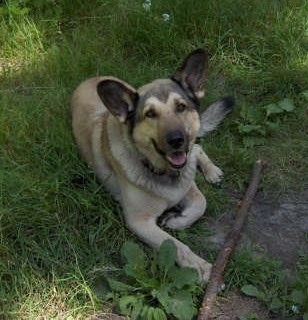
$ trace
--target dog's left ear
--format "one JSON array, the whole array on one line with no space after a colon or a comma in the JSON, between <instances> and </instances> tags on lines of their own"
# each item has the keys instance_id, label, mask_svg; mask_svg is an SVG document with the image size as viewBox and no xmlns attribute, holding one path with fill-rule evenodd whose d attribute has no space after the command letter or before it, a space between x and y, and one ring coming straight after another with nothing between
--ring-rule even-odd
<instances>
[{"instance_id":1,"label":"dog's left ear","mask_svg":"<svg viewBox=\"0 0 308 320\"><path fill-rule=\"evenodd\" d=\"M189 96L195 99L201 99L204 95L204 85L206 80L206 76L208 67L208 55L204 49L197 49L190 53L183 62L182 64L176 71L172 77L172 79L179 83Z\"/></svg>"},{"instance_id":2,"label":"dog's left ear","mask_svg":"<svg viewBox=\"0 0 308 320\"><path fill-rule=\"evenodd\" d=\"M134 88L122 81L115 78L110 79L105 79L98 83L97 88L97 92L102 101L106 107L121 123L125 123L132 112L134 112L135 106L138 98L138 94Z\"/></svg>"}]
</instances>

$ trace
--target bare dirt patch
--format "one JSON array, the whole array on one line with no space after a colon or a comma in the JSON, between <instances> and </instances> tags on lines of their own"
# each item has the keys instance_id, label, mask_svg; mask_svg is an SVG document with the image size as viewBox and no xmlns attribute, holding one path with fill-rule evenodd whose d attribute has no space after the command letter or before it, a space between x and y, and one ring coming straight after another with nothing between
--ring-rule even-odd
<instances>
[{"instance_id":1,"label":"bare dirt patch","mask_svg":"<svg viewBox=\"0 0 308 320\"><path fill-rule=\"evenodd\" d=\"M281 260L283 267L294 270L298 258L299 250L308 253L308 189L300 194L286 195L276 198L271 195L265 195L262 193L258 193L251 207L239 246L248 244L257 245L270 257ZM225 214L220 220L214 222L210 227L214 235L209 239L217 248L221 247L227 234L231 228L234 218L233 212Z\"/></svg>"},{"instance_id":2,"label":"bare dirt patch","mask_svg":"<svg viewBox=\"0 0 308 320\"><path fill-rule=\"evenodd\" d=\"M300 252L308 253L308 189L299 194L286 194L277 198L270 194L266 195L261 192L258 193L250 210L246 224L238 247L250 245L252 248L256 245L261 248L264 253L270 257L282 261L282 269L289 269L292 276L296 270L296 264L298 260ZM228 292L226 299L219 296L214 314L218 316L214 319L227 320L239 319L254 314L260 319L273 319L265 308L255 299L247 297L238 292ZM213 235L209 239L218 249L223 245L224 240L232 225L234 218L234 213L230 212L223 215L221 219L209 225Z\"/></svg>"},{"instance_id":3,"label":"bare dirt patch","mask_svg":"<svg viewBox=\"0 0 308 320\"><path fill-rule=\"evenodd\" d=\"M213 314L215 314L214 320L225 320L242 319L246 317L254 315L256 319L270 319L269 313L256 299L247 297L243 295L237 291L231 291L226 298L224 297L218 297L214 310Z\"/></svg>"}]
</instances>

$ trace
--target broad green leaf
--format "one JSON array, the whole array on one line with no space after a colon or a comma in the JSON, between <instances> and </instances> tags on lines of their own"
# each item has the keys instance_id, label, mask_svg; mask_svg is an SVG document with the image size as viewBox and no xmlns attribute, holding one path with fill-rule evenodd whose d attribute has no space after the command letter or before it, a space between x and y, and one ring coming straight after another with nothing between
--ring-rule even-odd
<instances>
[{"instance_id":1,"label":"broad green leaf","mask_svg":"<svg viewBox=\"0 0 308 320\"><path fill-rule=\"evenodd\" d=\"M167 320L166 314L165 313L161 308L157 308L153 307L145 306L142 311L140 315L141 319L154 320Z\"/></svg>"},{"instance_id":2,"label":"broad green leaf","mask_svg":"<svg viewBox=\"0 0 308 320\"><path fill-rule=\"evenodd\" d=\"M153 313L153 320L167 320L166 314L165 313L162 309L158 308L154 308Z\"/></svg>"},{"instance_id":3,"label":"broad green leaf","mask_svg":"<svg viewBox=\"0 0 308 320\"><path fill-rule=\"evenodd\" d=\"M291 296L292 302L297 303L295 304L303 305L305 299L305 295L303 291L299 290L295 290L291 292Z\"/></svg>"},{"instance_id":4,"label":"broad green leaf","mask_svg":"<svg viewBox=\"0 0 308 320\"><path fill-rule=\"evenodd\" d=\"M257 122L263 118L263 113L261 108L253 106L243 106L240 112L241 117L246 121L253 122L251 123Z\"/></svg>"},{"instance_id":5,"label":"broad green leaf","mask_svg":"<svg viewBox=\"0 0 308 320\"><path fill-rule=\"evenodd\" d=\"M265 106L264 107L266 111L266 115L267 117L273 114L278 114L283 112L283 109L277 104L273 103Z\"/></svg>"},{"instance_id":6,"label":"broad green leaf","mask_svg":"<svg viewBox=\"0 0 308 320\"><path fill-rule=\"evenodd\" d=\"M113 296L112 291L113 291L109 283L108 278L107 278L103 276L96 278L92 286L94 291L96 295L103 299L107 299L112 297Z\"/></svg>"},{"instance_id":7,"label":"broad green leaf","mask_svg":"<svg viewBox=\"0 0 308 320\"><path fill-rule=\"evenodd\" d=\"M141 320L142 319L147 319L149 317L150 313L149 311L150 307L148 305L144 305L140 313Z\"/></svg>"},{"instance_id":8,"label":"broad green leaf","mask_svg":"<svg viewBox=\"0 0 308 320\"><path fill-rule=\"evenodd\" d=\"M191 320L197 312L196 307L195 309L192 297L192 296L189 292L182 290L184 291L178 291L173 294L170 298L168 302L168 308L165 310L169 313L174 315L177 319L182 320Z\"/></svg>"},{"instance_id":9,"label":"broad green leaf","mask_svg":"<svg viewBox=\"0 0 308 320\"><path fill-rule=\"evenodd\" d=\"M279 298L275 297L274 297L270 305L270 310L278 310L283 307L283 303Z\"/></svg>"},{"instance_id":10,"label":"broad green leaf","mask_svg":"<svg viewBox=\"0 0 308 320\"><path fill-rule=\"evenodd\" d=\"M272 130L276 130L279 126L279 122L278 121L274 122L270 121L266 121L265 123L268 128Z\"/></svg>"},{"instance_id":11,"label":"broad green leaf","mask_svg":"<svg viewBox=\"0 0 308 320\"><path fill-rule=\"evenodd\" d=\"M263 112L262 108L258 107L249 107L247 111L247 120L252 123L257 123L263 120Z\"/></svg>"},{"instance_id":12,"label":"broad green leaf","mask_svg":"<svg viewBox=\"0 0 308 320\"><path fill-rule=\"evenodd\" d=\"M303 320L308 320L308 313L304 313L303 318Z\"/></svg>"},{"instance_id":13,"label":"broad green leaf","mask_svg":"<svg viewBox=\"0 0 308 320\"><path fill-rule=\"evenodd\" d=\"M144 253L140 247L136 243L128 241L122 246L121 253L124 258L125 256L125 258L127 262L123 269L126 274L127 275L135 278L136 279L142 279L146 278L147 271L146 265L146 261Z\"/></svg>"},{"instance_id":14,"label":"broad green leaf","mask_svg":"<svg viewBox=\"0 0 308 320\"><path fill-rule=\"evenodd\" d=\"M130 295L128 296L123 296L119 298L118 303L119 311L121 314L130 315L134 306L138 301L138 298L135 296Z\"/></svg>"},{"instance_id":15,"label":"broad green leaf","mask_svg":"<svg viewBox=\"0 0 308 320\"><path fill-rule=\"evenodd\" d=\"M127 276L134 278L137 282L143 286L148 286L148 285L149 276L143 266L134 265L130 264L126 264L123 268L123 270Z\"/></svg>"},{"instance_id":16,"label":"broad green leaf","mask_svg":"<svg viewBox=\"0 0 308 320\"><path fill-rule=\"evenodd\" d=\"M135 290L136 288L134 287L119 281L112 279L108 278L107 280L111 290L115 292L122 293L127 293Z\"/></svg>"},{"instance_id":17,"label":"broad green leaf","mask_svg":"<svg viewBox=\"0 0 308 320\"><path fill-rule=\"evenodd\" d=\"M265 130L262 125L246 124L240 124L238 128L241 134L242 133L246 133L257 132L262 134L263 135L265 134Z\"/></svg>"},{"instance_id":18,"label":"broad green leaf","mask_svg":"<svg viewBox=\"0 0 308 320\"><path fill-rule=\"evenodd\" d=\"M157 291L157 298L168 314L173 314L177 319L182 320L191 320L196 313L196 310L194 306L192 295L186 290L173 290L168 286L164 285Z\"/></svg>"},{"instance_id":19,"label":"broad green leaf","mask_svg":"<svg viewBox=\"0 0 308 320\"><path fill-rule=\"evenodd\" d=\"M126 295L128 296L123 296L119 298L118 302L118 306L120 314L129 315L133 320L133 315L135 320L137 317L140 314L143 307L143 300L141 296L139 295Z\"/></svg>"},{"instance_id":20,"label":"broad green leaf","mask_svg":"<svg viewBox=\"0 0 308 320\"><path fill-rule=\"evenodd\" d=\"M283 99L282 101L278 102L279 107L283 110L289 112L293 111L295 108L294 104L292 100L288 98Z\"/></svg>"},{"instance_id":21,"label":"broad green leaf","mask_svg":"<svg viewBox=\"0 0 308 320\"><path fill-rule=\"evenodd\" d=\"M306 90L302 92L301 95L303 95L306 100L308 101L308 90Z\"/></svg>"},{"instance_id":22,"label":"broad green leaf","mask_svg":"<svg viewBox=\"0 0 308 320\"><path fill-rule=\"evenodd\" d=\"M251 285L244 285L241 289L242 292L248 296L254 297L258 297L260 293L258 289L255 286Z\"/></svg>"},{"instance_id":23,"label":"broad green leaf","mask_svg":"<svg viewBox=\"0 0 308 320\"><path fill-rule=\"evenodd\" d=\"M129 241L126 241L122 247L121 252L122 256L125 257L126 260L128 264L137 265L139 264L144 265L145 263L145 257L144 253L140 247L140 246L133 242Z\"/></svg>"},{"instance_id":24,"label":"broad green leaf","mask_svg":"<svg viewBox=\"0 0 308 320\"><path fill-rule=\"evenodd\" d=\"M143 307L144 309L143 299L139 298L138 301L139 302L134 303L132 311L130 315L130 319L133 320L138 320L140 319L140 315L142 311Z\"/></svg>"},{"instance_id":25,"label":"broad green leaf","mask_svg":"<svg viewBox=\"0 0 308 320\"><path fill-rule=\"evenodd\" d=\"M181 289L185 286L188 285L196 285L199 281L198 273L195 269L187 267L181 267L183 268L178 268L170 269L170 270L169 274L171 279L173 280L173 284L176 288Z\"/></svg>"},{"instance_id":26,"label":"broad green leaf","mask_svg":"<svg viewBox=\"0 0 308 320\"><path fill-rule=\"evenodd\" d=\"M158 262L159 268L163 271L168 271L171 267L175 265L177 256L177 251L175 246L172 240L165 240L160 247L158 255Z\"/></svg>"},{"instance_id":27,"label":"broad green leaf","mask_svg":"<svg viewBox=\"0 0 308 320\"><path fill-rule=\"evenodd\" d=\"M167 305L168 307L168 302L170 298L169 296L169 292L171 288L170 285L163 284L160 288L156 291L154 296L158 299L161 304L165 309L166 310Z\"/></svg>"}]
</instances>

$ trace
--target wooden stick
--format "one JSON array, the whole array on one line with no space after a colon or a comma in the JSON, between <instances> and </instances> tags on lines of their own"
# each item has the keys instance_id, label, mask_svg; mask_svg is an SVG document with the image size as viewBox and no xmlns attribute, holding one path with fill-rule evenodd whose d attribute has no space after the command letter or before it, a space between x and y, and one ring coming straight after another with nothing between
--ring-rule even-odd
<instances>
[{"instance_id":1,"label":"wooden stick","mask_svg":"<svg viewBox=\"0 0 308 320\"><path fill-rule=\"evenodd\" d=\"M227 236L224 244L213 265L211 273L202 304L199 310L198 320L206 320L211 319L211 312L218 293L223 283L223 277L226 265L230 256L234 249L240 236L240 234L248 214L249 209L257 191L262 170L265 164L262 160L257 160L254 166L252 176L244 197L237 212L235 221L232 229Z\"/></svg>"}]
</instances>

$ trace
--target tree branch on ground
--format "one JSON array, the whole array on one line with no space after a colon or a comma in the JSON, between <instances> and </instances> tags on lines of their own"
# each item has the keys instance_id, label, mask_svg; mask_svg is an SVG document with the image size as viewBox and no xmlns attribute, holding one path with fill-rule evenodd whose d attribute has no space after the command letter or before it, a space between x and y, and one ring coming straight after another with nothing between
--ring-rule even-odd
<instances>
[{"instance_id":1,"label":"tree branch on ground","mask_svg":"<svg viewBox=\"0 0 308 320\"><path fill-rule=\"evenodd\" d=\"M198 320L207 320L213 318L212 311L214 303L223 283L223 276L229 258L236 246L251 205L257 191L262 171L265 164L262 160L257 160L254 166L250 182L245 194L244 198L241 202L236 214L236 218L232 229L227 236L225 242L214 263L212 269L208 284L207 285L205 294L200 309L199 308Z\"/></svg>"}]
</instances>

